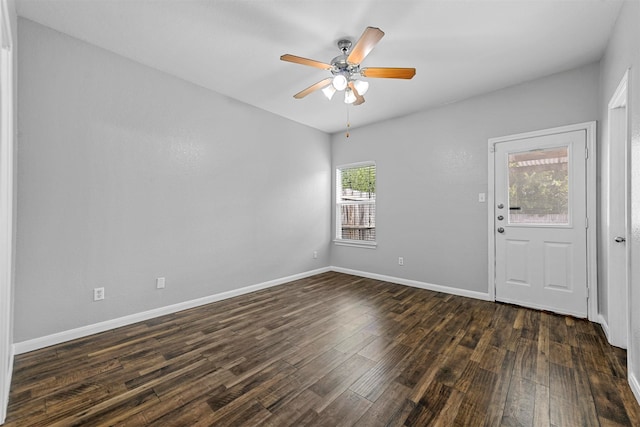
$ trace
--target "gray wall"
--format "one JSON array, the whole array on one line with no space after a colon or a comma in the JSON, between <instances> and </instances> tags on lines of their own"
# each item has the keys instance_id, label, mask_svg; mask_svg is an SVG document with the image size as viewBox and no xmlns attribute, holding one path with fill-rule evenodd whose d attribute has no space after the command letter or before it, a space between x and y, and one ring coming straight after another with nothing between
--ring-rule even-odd
<instances>
[{"instance_id":1,"label":"gray wall","mask_svg":"<svg viewBox=\"0 0 640 427\"><path fill-rule=\"evenodd\" d=\"M19 22L19 99L17 256L15 300L15 342L22 341L328 266L330 210L330 142L325 134L227 98L21 18ZM92 302L92 288L105 286L106 300ZM166 276L167 289L155 290L155 277ZM319 252L319 259L312 259L313 250Z\"/></svg>"},{"instance_id":2,"label":"gray wall","mask_svg":"<svg viewBox=\"0 0 640 427\"><path fill-rule=\"evenodd\" d=\"M602 119L601 135L607 135L608 124L607 119L608 102L616 89L625 71L630 67L629 84L629 106L631 137L631 228L631 287L630 304L631 326L629 335L628 358L629 370L637 382L640 377L640 309L640 240L640 24L640 3L636 1L626 1L622 8L605 54L601 62L601 80L600 115ZM606 153L607 149L607 138L602 138L602 151ZM598 290L606 295L608 289L603 286ZM636 391L640 392L638 385L636 381ZM608 160L603 156L603 163ZM608 189L602 188L603 194Z\"/></svg>"},{"instance_id":3,"label":"gray wall","mask_svg":"<svg viewBox=\"0 0 640 427\"><path fill-rule=\"evenodd\" d=\"M343 133L332 135L333 166L372 159L377 163L377 235L378 247L374 250L334 245L331 252L331 263L335 266L483 293L488 292L487 268L487 204L478 202L478 193L487 192L488 172L488 138L595 120L598 116L598 63L409 116L355 129L347 140ZM404 266L398 266L398 256L404 257Z\"/></svg>"}]
</instances>

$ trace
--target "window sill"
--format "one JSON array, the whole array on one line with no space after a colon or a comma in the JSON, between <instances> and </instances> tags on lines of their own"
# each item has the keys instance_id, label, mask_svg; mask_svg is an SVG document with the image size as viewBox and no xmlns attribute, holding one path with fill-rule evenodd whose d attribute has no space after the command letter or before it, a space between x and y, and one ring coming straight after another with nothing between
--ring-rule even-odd
<instances>
[{"instance_id":1,"label":"window sill","mask_svg":"<svg viewBox=\"0 0 640 427\"><path fill-rule=\"evenodd\" d=\"M338 246L342 246L357 247L369 249L376 249L377 245L377 242L351 240L349 240L335 239L337 240L334 240L334 244Z\"/></svg>"}]
</instances>

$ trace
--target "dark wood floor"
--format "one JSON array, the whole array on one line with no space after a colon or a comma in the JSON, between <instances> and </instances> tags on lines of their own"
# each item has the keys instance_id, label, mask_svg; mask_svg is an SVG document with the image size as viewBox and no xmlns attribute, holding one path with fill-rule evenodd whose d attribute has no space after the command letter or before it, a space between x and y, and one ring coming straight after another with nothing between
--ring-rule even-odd
<instances>
[{"instance_id":1,"label":"dark wood floor","mask_svg":"<svg viewBox=\"0 0 640 427\"><path fill-rule=\"evenodd\" d=\"M640 425L640 410L626 382L625 351L608 346L599 326L582 320L501 304L469 299L336 273L327 273L281 286L174 314L18 356L15 364L7 425L59 425L256 426L318 425L341 426L409 425L414 426L597 426Z\"/></svg>"}]
</instances>

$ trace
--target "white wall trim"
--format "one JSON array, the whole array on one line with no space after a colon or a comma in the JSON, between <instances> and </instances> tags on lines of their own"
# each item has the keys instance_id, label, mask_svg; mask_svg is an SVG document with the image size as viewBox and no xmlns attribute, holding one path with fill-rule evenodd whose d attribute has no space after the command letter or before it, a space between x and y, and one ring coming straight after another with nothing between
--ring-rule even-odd
<instances>
[{"instance_id":1,"label":"white wall trim","mask_svg":"<svg viewBox=\"0 0 640 427\"><path fill-rule=\"evenodd\" d=\"M14 344L14 351L16 355L25 353L68 341L80 338L165 315L223 300L294 281L329 271L329 267L317 269L240 288L200 298L150 310L77 328L21 342Z\"/></svg>"},{"instance_id":2,"label":"white wall trim","mask_svg":"<svg viewBox=\"0 0 640 427\"><path fill-rule=\"evenodd\" d=\"M606 311L611 333L607 335L608 343L621 348L628 349L628 334L631 329L630 318L632 308L629 304L629 285L631 265L630 243L624 243L626 261L624 274L619 269L617 264L613 260L612 254L616 252L616 246L621 244L614 242L615 236L621 235L629 241L630 220L631 216L630 209L630 159L629 152L631 131L630 126L631 120L628 107L628 83L629 69L627 69L617 87L608 104L607 117L608 123L606 135L602 135L607 141L607 156L605 160L608 164L603 167L602 175L607 174L603 179L603 187L601 197L601 204L606 206L605 219L603 223L605 241L602 249L607 253L603 258L606 262L603 276L606 284L608 306ZM624 217L621 222L618 211L612 207L612 198L616 204L622 201L615 198L619 197L620 183L617 178L621 170L624 176L623 189L623 196L625 209L623 213ZM620 149L622 149L624 158L620 160ZM624 226L624 236L621 232L620 224Z\"/></svg>"},{"instance_id":3,"label":"white wall trim","mask_svg":"<svg viewBox=\"0 0 640 427\"><path fill-rule=\"evenodd\" d=\"M487 155L488 166L487 208L488 210L487 222L488 246L488 294L493 302L496 300L495 280L496 274L496 261L494 228L495 226L495 157L495 139L489 139L488 144L488 157Z\"/></svg>"},{"instance_id":4,"label":"white wall trim","mask_svg":"<svg viewBox=\"0 0 640 427\"><path fill-rule=\"evenodd\" d=\"M597 320L600 324L606 337L609 342L610 343L611 343L609 326L607 321L606 320L603 315L599 314L598 313L598 318Z\"/></svg>"},{"instance_id":5,"label":"white wall trim","mask_svg":"<svg viewBox=\"0 0 640 427\"><path fill-rule=\"evenodd\" d=\"M492 301L489 294L480 292L440 285L407 279L384 275L345 268L332 266L330 267L331 271L384 281L412 287L450 294L477 299L488 301Z\"/></svg>"},{"instance_id":6,"label":"white wall trim","mask_svg":"<svg viewBox=\"0 0 640 427\"><path fill-rule=\"evenodd\" d=\"M7 410L13 365L12 333L13 313L12 309L13 303L12 287L13 283L13 266L14 220L13 216L14 182L14 126L15 114L14 107L15 103L14 92L15 83L14 70L15 52L13 48L12 27L15 23L15 15L10 15L8 0L1 0L0 5L0 47L2 51L0 65L2 69L0 73L2 94L0 112L0 291L0 425L4 422Z\"/></svg>"},{"instance_id":7,"label":"white wall trim","mask_svg":"<svg viewBox=\"0 0 640 427\"><path fill-rule=\"evenodd\" d=\"M628 83L628 78L630 69L628 68L625 72L611 98L608 104L608 109L613 109L621 107L626 107L628 104L628 97L627 93Z\"/></svg>"},{"instance_id":8,"label":"white wall trim","mask_svg":"<svg viewBox=\"0 0 640 427\"><path fill-rule=\"evenodd\" d=\"M9 400L12 378L13 369L14 361L14 348L12 345L9 350L8 359L8 368L5 377L6 382L4 384L3 390L5 401L2 408L1 413L0 424L4 423L6 417Z\"/></svg>"},{"instance_id":9,"label":"white wall trim","mask_svg":"<svg viewBox=\"0 0 640 427\"><path fill-rule=\"evenodd\" d=\"M637 402L640 403L640 383L637 378L634 374L635 370L632 361L627 357L627 362L628 382L631 389L635 397Z\"/></svg>"},{"instance_id":10,"label":"white wall trim","mask_svg":"<svg viewBox=\"0 0 640 427\"><path fill-rule=\"evenodd\" d=\"M495 248L494 233L495 201L495 172L494 168L495 156L495 144L508 141L582 130L586 130L586 144L589 154L586 171L587 213L589 226L587 230L587 259L588 311L588 320L598 322L597 261L597 233L596 173L597 169L596 158L596 121L581 123L494 138L488 140L489 153L488 158L488 268L488 293L495 301Z\"/></svg>"}]
</instances>

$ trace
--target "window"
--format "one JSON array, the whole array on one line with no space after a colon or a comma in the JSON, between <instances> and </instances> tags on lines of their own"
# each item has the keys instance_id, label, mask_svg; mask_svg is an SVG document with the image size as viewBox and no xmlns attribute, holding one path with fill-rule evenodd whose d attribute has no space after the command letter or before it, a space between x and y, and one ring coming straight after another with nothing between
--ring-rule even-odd
<instances>
[{"instance_id":1,"label":"window","mask_svg":"<svg viewBox=\"0 0 640 427\"><path fill-rule=\"evenodd\" d=\"M376 224L375 220L376 202L376 165L372 162L348 165L337 168L336 175L336 243L349 244L360 246L375 246L376 240Z\"/></svg>"},{"instance_id":2,"label":"window","mask_svg":"<svg viewBox=\"0 0 640 427\"><path fill-rule=\"evenodd\" d=\"M509 154L509 205L508 218L509 224L545 224L564 225L569 224L569 181L568 146Z\"/></svg>"}]
</instances>

